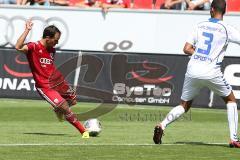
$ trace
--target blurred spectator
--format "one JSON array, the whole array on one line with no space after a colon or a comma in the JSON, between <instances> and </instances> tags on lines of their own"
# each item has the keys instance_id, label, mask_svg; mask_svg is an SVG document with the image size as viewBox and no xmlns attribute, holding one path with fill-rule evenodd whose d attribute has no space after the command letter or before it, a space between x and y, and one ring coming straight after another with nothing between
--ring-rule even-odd
<instances>
[{"instance_id":1,"label":"blurred spectator","mask_svg":"<svg viewBox=\"0 0 240 160\"><path fill-rule=\"evenodd\" d=\"M21 0L21 5L26 5L41 6L49 6L50 5L48 0Z\"/></svg>"},{"instance_id":2,"label":"blurred spectator","mask_svg":"<svg viewBox=\"0 0 240 160\"><path fill-rule=\"evenodd\" d=\"M48 5L49 7L50 3L48 0L32 0L33 2L32 6L33 5L37 6L42 5L47 6Z\"/></svg>"},{"instance_id":3,"label":"blurred spectator","mask_svg":"<svg viewBox=\"0 0 240 160\"><path fill-rule=\"evenodd\" d=\"M186 0L187 8L189 10L209 10L210 8L210 2L211 4L212 0Z\"/></svg>"},{"instance_id":4,"label":"blurred spectator","mask_svg":"<svg viewBox=\"0 0 240 160\"><path fill-rule=\"evenodd\" d=\"M127 8L131 7L127 5L129 4L124 0L102 0L102 4L101 6L104 12L106 13L108 10L108 9L113 8Z\"/></svg>"},{"instance_id":5,"label":"blurred spectator","mask_svg":"<svg viewBox=\"0 0 240 160\"><path fill-rule=\"evenodd\" d=\"M21 1L20 4L21 5L30 5L30 1L28 0L19 0Z\"/></svg>"},{"instance_id":6,"label":"blurred spectator","mask_svg":"<svg viewBox=\"0 0 240 160\"><path fill-rule=\"evenodd\" d=\"M69 0L69 5L72 6L80 7L84 8L93 7L100 7L101 5L101 4L100 0Z\"/></svg>"},{"instance_id":7,"label":"blurred spectator","mask_svg":"<svg viewBox=\"0 0 240 160\"><path fill-rule=\"evenodd\" d=\"M51 7L52 6L68 6L69 5L69 1L67 0L46 0L45 4L46 3L47 5L48 2L46 1L49 1Z\"/></svg>"},{"instance_id":8,"label":"blurred spectator","mask_svg":"<svg viewBox=\"0 0 240 160\"><path fill-rule=\"evenodd\" d=\"M0 4L14 4L21 5L22 1L23 0L0 0Z\"/></svg>"},{"instance_id":9,"label":"blurred spectator","mask_svg":"<svg viewBox=\"0 0 240 160\"><path fill-rule=\"evenodd\" d=\"M165 2L161 5L160 9L174 9L181 10L182 8L182 2L185 0L165 0Z\"/></svg>"},{"instance_id":10,"label":"blurred spectator","mask_svg":"<svg viewBox=\"0 0 240 160\"><path fill-rule=\"evenodd\" d=\"M22 5L26 5L41 6L67 6L69 5L69 1L67 0L21 0Z\"/></svg>"}]
</instances>

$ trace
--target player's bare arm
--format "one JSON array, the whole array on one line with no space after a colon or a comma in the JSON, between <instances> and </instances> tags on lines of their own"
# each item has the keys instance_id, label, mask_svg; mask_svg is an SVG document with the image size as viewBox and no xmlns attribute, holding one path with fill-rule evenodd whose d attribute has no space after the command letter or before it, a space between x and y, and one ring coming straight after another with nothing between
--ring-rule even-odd
<instances>
[{"instance_id":1,"label":"player's bare arm","mask_svg":"<svg viewBox=\"0 0 240 160\"><path fill-rule=\"evenodd\" d=\"M124 8L125 7L124 4L110 4L102 3L101 7L104 8L108 9L111 8Z\"/></svg>"},{"instance_id":2,"label":"player's bare arm","mask_svg":"<svg viewBox=\"0 0 240 160\"><path fill-rule=\"evenodd\" d=\"M188 55L192 55L194 53L195 49L193 45L187 42L186 44L185 42L184 50L183 48L184 53Z\"/></svg>"},{"instance_id":3,"label":"player's bare arm","mask_svg":"<svg viewBox=\"0 0 240 160\"><path fill-rule=\"evenodd\" d=\"M29 32L31 31L33 24L31 20L27 20L26 22L25 29L24 31L18 39L15 46L15 49L21 52L26 54L28 52L28 48L27 45L24 44L24 42Z\"/></svg>"},{"instance_id":4,"label":"player's bare arm","mask_svg":"<svg viewBox=\"0 0 240 160\"><path fill-rule=\"evenodd\" d=\"M89 8L89 6L85 4L84 0L83 2L76 3L75 5L76 7L85 8Z\"/></svg>"}]
</instances>

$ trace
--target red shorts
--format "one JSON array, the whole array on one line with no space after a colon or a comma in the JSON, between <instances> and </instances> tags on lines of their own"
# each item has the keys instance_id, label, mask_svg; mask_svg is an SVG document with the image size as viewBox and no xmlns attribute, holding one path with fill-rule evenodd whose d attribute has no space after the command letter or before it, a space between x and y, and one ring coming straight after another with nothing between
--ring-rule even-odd
<instances>
[{"instance_id":1,"label":"red shorts","mask_svg":"<svg viewBox=\"0 0 240 160\"><path fill-rule=\"evenodd\" d=\"M66 101L68 102L69 106L74 105L72 102L76 100L76 93L72 87L68 85L69 84L65 81L60 84L55 86L56 87L50 88L36 88L38 92L40 95L41 96L54 107L57 107Z\"/></svg>"}]
</instances>

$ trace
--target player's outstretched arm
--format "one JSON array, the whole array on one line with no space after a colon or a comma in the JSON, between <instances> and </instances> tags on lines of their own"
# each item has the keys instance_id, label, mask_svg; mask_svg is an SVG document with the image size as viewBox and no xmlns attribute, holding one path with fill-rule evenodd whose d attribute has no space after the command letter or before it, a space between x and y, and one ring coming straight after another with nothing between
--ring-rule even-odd
<instances>
[{"instance_id":1,"label":"player's outstretched arm","mask_svg":"<svg viewBox=\"0 0 240 160\"><path fill-rule=\"evenodd\" d=\"M24 45L24 42L28 34L32 28L33 24L31 20L27 20L26 23L25 29L24 31L18 39L15 46L15 49L21 52L26 53L28 52L28 48L27 45Z\"/></svg>"}]
</instances>

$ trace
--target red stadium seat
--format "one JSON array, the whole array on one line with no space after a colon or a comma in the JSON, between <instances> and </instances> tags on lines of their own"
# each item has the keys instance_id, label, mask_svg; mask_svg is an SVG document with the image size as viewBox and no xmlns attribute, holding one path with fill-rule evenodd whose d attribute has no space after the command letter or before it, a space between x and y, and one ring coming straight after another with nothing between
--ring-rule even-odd
<instances>
[{"instance_id":1,"label":"red stadium seat","mask_svg":"<svg viewBox=\"0 0 240 160\"><path fill-rule=\"evenodd\" d=\"M227 5L227 12L234 12L238 11L239 13L240 9L240 0L228 0L226 1Z\"/></svg>"},{"instance_id":2,"label":"red stadium seat","mask_svg":"<svg viewBox=\"0 0 240 160\"><path fill-rule=\"evenodd\" d=\"M165 0L156 0L155 7L153 8L158 9L160 9L161 5L163 4Z\"/></svg>"},{"instance_id":3,"label":"red stadium seat","mask_svg":"<svg viewBox=\"0 0 240 160\"><path fill-rule=\"evenodd\" d=\"M134 0L133 8L140 9L152 9L153 8L153 4L152 1L154 0Z\"/></svg>"}]
</instances>

